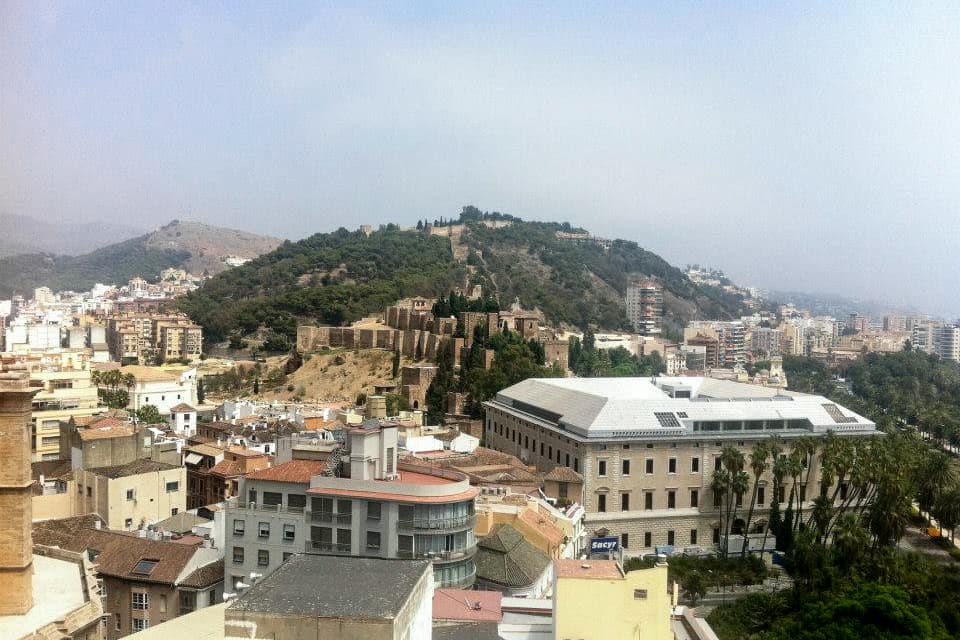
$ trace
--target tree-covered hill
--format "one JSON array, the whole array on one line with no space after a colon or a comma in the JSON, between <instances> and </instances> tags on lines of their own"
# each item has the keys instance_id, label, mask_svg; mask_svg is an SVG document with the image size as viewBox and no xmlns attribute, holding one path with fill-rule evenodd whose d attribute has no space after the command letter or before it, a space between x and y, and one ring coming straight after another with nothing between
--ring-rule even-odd
<instances>
[{"instance_id":1,"label":"tree-covered hill","mask_svg":"<svg viewBox=\"0 0 960 640\"><path fill-rule=\"evenodd\" d=\"M559 223L525 222L507 215L484 213L466 206L459 220L447 222L450 237L437 232L447 230L418 223L418 230L401 230L392 224L370 235L344 230L318 234L297 242L289 242L247 264L213 277L199 290L183 299L180 307L205 328L209 340L219 341L236 332L247 333L263 326L292 337L298 319L337 324L352 321L410 295L438 295L456 287L480 285L507 307L517 298L525 309L540 309L550 321L572 327L628 328L623 296L631 276L654 276L665 288L666 327L674 334L691 318L734 318L741 312L742 299L716 289L698 287L679 270L631 241L616 240L611 243L577 242L558 237L557 232L581 231Z\"/></svg>"}]
</instances>

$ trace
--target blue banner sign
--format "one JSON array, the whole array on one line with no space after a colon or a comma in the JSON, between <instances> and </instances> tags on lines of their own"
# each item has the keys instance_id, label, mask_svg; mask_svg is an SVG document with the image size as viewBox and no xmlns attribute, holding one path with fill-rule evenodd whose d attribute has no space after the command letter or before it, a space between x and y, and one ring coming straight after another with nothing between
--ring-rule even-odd
<instances>
[{"instance_id":1,"label":"blue banner sign","mask_svg":"<svg viewBox=\"0 0 960 640\"><path fill-rule=\"evenodd\" d=\"M590 549L591 553L599 553L612 552L617 550L619 546L619 539L616 537L600 537L598 538L591 538L591 544Z\"/></svg>"}]
</instances>

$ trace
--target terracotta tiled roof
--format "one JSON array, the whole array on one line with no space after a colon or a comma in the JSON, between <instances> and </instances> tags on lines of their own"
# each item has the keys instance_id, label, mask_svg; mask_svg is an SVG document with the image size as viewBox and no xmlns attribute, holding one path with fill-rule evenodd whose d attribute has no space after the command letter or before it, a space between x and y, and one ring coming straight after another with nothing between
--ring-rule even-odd
<instances>
[{"instance_id":1,"label":"terracotta tiled roof","mask_svg":"<svg viewBox=\"0 0 960 640\"><path fill-rule=\"evenodd\" d=\"M201 567L187 576L179 585L185 587L201 589L214 585L223 580L224 576L224 560L220 560Z\"/></svg>"},{"instance_id":2,"label":"terracotta tiled roof","mask_svg":"<svg viewBox=\"0 0 960 640\"><path fill-rule=\"evenodd\" d=\"M100 574L123 579L174 585L197 551L199 547L176 544L168 541L152 540L122 533L102 530L86 530L68 545L70 550L79 551L90 549L95 551L97 569ZM157 562L148 575L133 572L140 560L153 560Z\"/></svg>"},{"instance_id":3,"label":"terracotta tiled roof","mask_svg":"<svg viewBox=\"0 0 960 640\"><path fill-rule=\"evenodd\" d=\"M620 580L625 579L616 561L612 560L587 560L563 559L554 561L555 567L556 578L608 579Z\"/></svg>"},{"instance_id":4,"label":"terracotta tiled roof","mask_svg":"<svg viewBox=\"0 0 960 640\"><path fill-rule=\"evenodd\" d=\"M231 445L226 449L235 456L253 458L266 456L267 454L258 451L235 445Z\"/></svg>"},{"instance_id":5,"label":"terracotta tiled roof","mask_svg":"<svg viewBox=\"0 0 960 640\"><path fill-rule=\"evenodd\" d=\"M170 413L178 412L176 413L189 412L196 412L196 409L189 405L185 403L179 403L170 409Z\"/></svg>"},{"instance_id":6,"label":"terracotta tiled roof","mask_svg":"<svg viewBox=\"0 0 960 640\"><path fill-rule=\"evenodd\" d=\"M122 366L120 370L123 374L131 374L140 382L167 381L179 381L179 374L153 367L136 365Z\"/></svg>"},{"instance_id":7,"label":"terracotta tiled roof","mask_svg":"<svg viewBox=\"0 0 960 640\"><path fill-rule=\"evenodd\" d=\"M94 440L128 436L135 433L134 427L124 420L113 418L109 418L92 423L86 428L78 429L77 433L82 441L89 441Z\"/></svg>"},{"instance_id":8,"label":"terracotta tiled roof","mask_svg":"<svg viewBox=\"0 0 960 640\"><path fill-rule=\"evenodd\" d=\"M193 452L202 455L214 457L221 456L224 452L224 450L218 447L206 444L192 444L184 448L185 453Z\"/></svg>"},{"instance_id":9,"label":"terracotta tiled roof","mask_svg":"<svg viewBox=\"0 0 960 640\"><path fill-rule=\"evenodd\" d=\"M282 464L253 472L245 476L249 480L265 480L269 481L308 484L313 476L321 474L326 468L326 462L315 460L292 460Z\"/></svg>"},{"instance_id":10,"label":"terracotta tiled roof","mask_svg":"<svg viewBox=\"0 0 960 640\"><path fill-rule=\"evenodd\" d=\"M529 508L524 508L517 517L533 528L549 542L553 546L558 546L562 544L565 537L564 531L560 529L547 517Z\"/></svg>"},{"instance_id":11,"label":"terracotta tiled roof","mask_svg":"<svg viewBox=\"0 0 960 640\"><path fill-rule=\"evenodd\" d=\"M241 464L237 461L223 460L209 469L208 473L224 477L234 477L242 475L243 469Z\"/></svg>"},{"instance_id":12,"label":"terracotta tiled roof","mask_svg":"<svg viewBox=\"0 0 960 640\"><path fill-rule=\"evenodd\" d=\"M148 473L170 470L179 468L178 466L162 462L143 458L136 459L127 464L89 469L91 473L113 479Z\"/></svg>"},{"instance_id":13,"label":"terracotta tiled roof","mask_svg":"<svg viewBox=\"0 0 960 640\"><path fill-rule=\"evenodd\" d=\"M79 535L88 530L94 529L96 522L101 521L100 517L95 514L67 518L46 520L34 522L32 527L34 544L59 547L66 549L70 548L71 542L77 539Z\"/></svg>"},{"instance_id":14,"label":"terracotta tiled roof","mask_svg":"<svg viewBox=\"0 0 960 640\"><path fill-rule=\"evenodd\" d=\"M71 471L71 460L57 460L55 461L47 461L33 462L31 465L32 478L38 482L41 476L48 480L62 478Z\"/></svg>"},{"instance_id":15,"label":"terracotta tiled roof","mask_svg":"<svg viewBox=\"0 0 960 640\"><path fill-rule=\"evenodd\" d=\"M477 577L490 582L507 587L528 587L536 582L550 563L550 557L525 539L517 530L508 524L499 524L492 529L489 535L480 541L476 558L477 570Z\"/></svg>"},{"instance_id":16,"label":"terracotta tiled roof","mask_svg":"<svg viewBox=\"0 0 960 640\"><path fill-rule=\"evenodd\" d=\"M434 591L433 602L433 619L440 620L491 621L501 621L503 617L501 606L502 598L502 593L495 591L487 591L452 589L441 588Z\"/></svg>"},{"instance_id":17,"label":"terracotta tiled roof","mask_svg":"<svg viewBox=\"0 0 960 640\"><path fill-rule=\"evenodd\" d=\"M583 476L569 467L557 465L544 476L544 480L572 483L583 483Z\"/></svg>"}]
</instances>

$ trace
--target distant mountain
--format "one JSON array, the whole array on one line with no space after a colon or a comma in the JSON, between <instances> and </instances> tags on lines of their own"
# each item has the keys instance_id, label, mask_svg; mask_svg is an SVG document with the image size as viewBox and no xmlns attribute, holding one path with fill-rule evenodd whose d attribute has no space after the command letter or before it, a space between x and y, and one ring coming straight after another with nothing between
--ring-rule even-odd
<instances>
[{"instance_id":1,"label":"distant mountain","mask_svg":"<svg viewBox=\"0 0 960 640\"><path fill-rule=\"evenodd\" d=\"M306 320L328 324L346 323L385 307L400 298L416 295L436 296L452 289L472 290L479 285L505 307L518 300L525 309L540 309L548 320L569 327L629 328L623 296L631 276L655 277L664 287L665 321L668 335L676 336L689 318L737 318L742 310L743 298L712 287L700 287L660 257L627 240L598 240L567 224L531 222L465 207L457 225L436 225L424 230L403 230L392 224L370 234L342 229L287 243L249 263L210 279L201 289L183 298L179 305L207 330L208 338L218 342L234 332L249 333L263 326L292 336L298 322Z\"/></svg>"},{"instance_id":2,"label":"distant mountain","mask_svg":"<svg viewBox=\"0 0 960 640\"><path fill-rule=\"evenodd\" d=\"M799 308L809 309L814 315L828 315L839 318L845 317L852 313L856 313L878 317L882 315L891 313L912 314L918 313L916 309L906 307L900 303L890 303L873 300L865 300L850 298L835 294L772 290L768 292L768 298L783 304L793 304Z\"/></svg>"},{"instance_id":3,"label":"distant mountain","mask_svg":"<svg viewBox=\"0 0 960 640\"><path fill-rule=\"evenodd\" d=\"M224 259L229 256L250 259L276 248L282 242L278 239L198 223L175 220L154 232L103 247L79 256L58 255L50 253L31 253L0 258L0 298L8 297L14 293L29 294L34 287L47 286L55 290L87 290L97 282L123 284L136 275L155 280L163 269L170 267L186 268L190 272L216 274L229 268Z\"/></svg>"},{"instance_id":4,"label":"distant mountain","mask_svg":"<svg viewBox=\"0 0 960 640\"><path fill-rule=\"evenodd\" d=\"M143 234L145 230L121 224L98 221L85 223L67 221L54 223L22 215L0 214L0 229L3 229L3 236L0 240L0 256L6 256L27 253L47 253L69 255L81 254Z\"/></svg>"}]
</instances>

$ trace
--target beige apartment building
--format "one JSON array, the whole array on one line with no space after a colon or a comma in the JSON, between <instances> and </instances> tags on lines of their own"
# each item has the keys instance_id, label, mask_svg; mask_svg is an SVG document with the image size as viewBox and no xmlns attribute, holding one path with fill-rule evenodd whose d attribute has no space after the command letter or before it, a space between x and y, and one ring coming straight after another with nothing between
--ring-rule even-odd
<instances>
[{"instance_id":1,"label":"beige apartment building","mask_svg":"<svg viewBox=\"0 0 960 640\"><path fill-rule=\"evenodd\" d=\"M138 529L143 525L154 523L186 510L186 468L143 458L126 464L92 469L75 469L73 473L76 485L74 515L94 513L101 517L106 527L112 530L127 531Z\"/></svg>"},{"instance_id":2,"label":"beige apartment building","mask_svg":"<svg viewBox=\"0 0 960 640\"><path fill-rule=\"evenodd\" d=\"M724 445L734 445L747 456L756 441L777 435L789 450L791 440L803 436L825 435L829 430L844 437L864 437L878 434L874 423L822 397L712 378L666 377L659 378L529 379L507 388L486 404L486 445L513 455L545 472L559 466L570 467L584 476L585 529L588 535L617 535L628 554L652 553L656 547L708 548L721 543L718 511L710 487ZM772 497L772 475L763 476L753 520L766 519ZM819 461L813 458L808 483L816 488L820 480ZM801 486L801 494L813 501L817 491ZM791 489L789 478L782 490L788 496Z\"/></svg>"},{"instance_id":3,"label":"beige apartment building","mask_svg":"<svg viewBox=\"0 0 960 640\"><path fill-rule=\"evenodd\" d=\"M47 461L60 459L60 423L69 419L86 417L105 411L99 404L97 388L92 382L90 370L85 363L81 369L63 368L59 366L37 363L29 363L31 386L39 388L39 392L33 397L31 411L32 428L31 435L32 461Z\"/></svg>"},{"instance_id":4,"label":"beige apartment building","mask_svg":"<svg viewBox=\"0 0 960 640\"><path fill-rule=\"evenodd\" d=\"M144 363L159 357L166 361L185 359L191 361L198 359L202 351L202 329L183 315L133 313L109 318L106 334L111 355L117 361Z\"/></svg>"}]
</instances>

